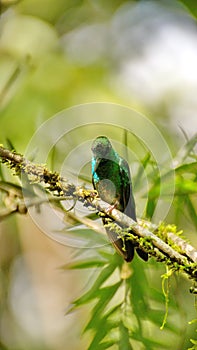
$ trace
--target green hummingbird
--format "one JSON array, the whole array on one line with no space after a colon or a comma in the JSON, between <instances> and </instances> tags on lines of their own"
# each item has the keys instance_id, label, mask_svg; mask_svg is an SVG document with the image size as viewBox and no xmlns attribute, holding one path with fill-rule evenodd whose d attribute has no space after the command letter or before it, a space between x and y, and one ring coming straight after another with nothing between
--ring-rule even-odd
<instances>
[{"instance_id":1,"label":"green hummingbird","mask_svg":"<svg viewBox=\"0 0 197 350\"><path fill-rule=\"evenodd\" d=\"M91 150L93 154L92 161L92 181L94 189L97 191L100 198L128 216L137 222L136 216L135 203L132 191L132 185L129 167L127 161L122 158L113 148L108 138L104 136L98 136L93 142ZM110 240L119 254L128 262L132 261L134 254L134 246L131 242L125 238L123 243L122 238L118 238L117 233L107 228L106 230ZM144 261L148 261L148 254L141 249L137 247L137 253ZM109 222L109 218L105 217L102 219L104 225Z\"/></svg>"}]
</instances>

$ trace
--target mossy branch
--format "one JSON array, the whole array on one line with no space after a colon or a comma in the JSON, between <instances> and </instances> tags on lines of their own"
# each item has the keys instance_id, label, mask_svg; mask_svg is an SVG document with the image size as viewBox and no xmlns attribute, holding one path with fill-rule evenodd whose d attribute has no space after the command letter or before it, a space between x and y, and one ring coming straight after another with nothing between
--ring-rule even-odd
<instances>
[{"instance_id":1,"label":"mossy branch","mask_svg":"<svg viewBox=\"0 0 197 350\"><path fill-rule=\"evenodd\" d=\"M65 178L61 177L58 173L49 171L45 165L35 164L27 160L21 155L15 152L12 152L0 145L0 157L2 162L15 171L17 175L25 174L31 184L40 183L54 196L50 196L49 201L62 200L67 198L82 202L87 208L95 209L102 215L110 216L116 223L121 225L122 229L117 225L117 231L120 236L131 239L133 243L146 251L157 260L164 262L173 269L185 272L191 278L196 281L197 279L197 250L176 234L174 226L167 226L161 225L157 226L141 220L137 223L118 210L109 208L109 204L98 198L97 193L93 190L89 190L82 186L76 186L68 182ZM25 203L27 207L40 204L39 200L32 199L27 203ZM89 227L91 227L91 222L87 218ZM108 224L113 226L114 230L114 222ZM132 228L133 234L128 231ZM24 209L21 213L26 213ZM86 223L86 219L82 223ZM18 211L15 208L14 212ZM94 223L92 227L94 230Z\"/></svg>"}]
</instances>

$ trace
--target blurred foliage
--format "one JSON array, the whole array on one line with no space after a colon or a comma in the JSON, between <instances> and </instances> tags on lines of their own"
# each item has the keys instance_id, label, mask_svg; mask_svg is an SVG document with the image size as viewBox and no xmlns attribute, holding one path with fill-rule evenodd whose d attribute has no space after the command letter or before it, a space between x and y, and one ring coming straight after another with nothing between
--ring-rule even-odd
<instances>
[{"instance_id":1,"label":"blurred foliage","mask_svg":"<svg viewBox=\"0 0 197 350\"><path fill-rule=\"evenodd\" d=\"M193 17L197 17L197 11L196 4L194 0L181 0L181 1L187 8L187 10L188 8L190 12L191 10L191 14L195 16Z\"/></svg>"},{"instance_id":2,"label":"blurred foliage","mask_svg":"<svg viewBox=\"0 0 197 350\"><path fill-rule=\"evenodd\" d=\"M78 251L74 261L65 265L63 269L95 269L98 275L86 292L73 302L70 312L90 303L92 305L90 318L84 330L94 335L88 349L109 349L116 345L118 349L187 349L190 343L187 337L188 327L183 321L186 316L186 311L181 300L183 296L176 294L182 281L170 278L170 271L163 275L163 293L158 287L158 277L162 270L161 264L149 261L148 267L138 258L130 264L125 263L120 256L109 254L108 247L94 250L92 257L84 258L84 252ZM197 183L196 171L197 167L195 148L197 144L197 134L192 139L186 142L180 153L175 157L173 162L176 166L175 171L175 196L172 204L177 218L183 215L183 211L187 210L187 217L196 228L197 220L196 205ZM136 188L140 187L143 193L143 182L140 176L141 164L144 169L149 168L147 176L150 182L145 217L151 219L160 195L160 185L162 178L158 172L157 165L148 153L141 162L133 180ZM172 184L172 179L168 171L162 175L165 179L165 197L171 196ZM88 247L89 233L78 229L74 231L72 226L72 234L81 235L81 240L86 236ZM98 234L95 233L95 238L91 237L93 242L98 242ZM168 286L164 286L166 277ZM166 316L165 313L165 297L166 299ZM161 326L164 321L164 328ZM191 342L195 345L195 340Z\"/></svg>"},{"instance_id":3,"label":"blurred foliage","mask_svg":"<svg viewBox=\"0 0 197 350\"><path fill-rule=\"evenodd\" d=\"M195 232L197 227L196 210L196 110L196 1L188 0L176 1L74 0L0 0L0 142L5 143L8 138L9 147L23 153L34 133L41 124L56 113L75 104L105 101L126 105L150 116L162 131L174 156L176 180L176 190L171 209L166 220L184 230L184 235L195 245L197 241ZM161 276L164 272L163 267L151 261L146 265L136 258L127 268L109 245L102 249L95 248L93 257L85 250L74 250L76 258L70 260L70 250L49 250L46 235L42 246L42 237L36 238L36 230L29 221L9 215L6 221L1 221L0 236L0 349L63 350L66 344L75 350L88 348L101 349L161 349L172 348L185 350L192 346L188 339L195 338L195 324L188 326L187 322L195 318L193 297L188 293L189 283L181 276L171 278L169 288L169 315L164 330L160 330L165 312L165 301L161 289ZM133 169L136 200L147 200L147 205L142 215L151 219L159 196L160 182L158 167L149 150L139 146L131 136L128 143L140 155L141 167ZM70 143L54 149L50 159L56 171L62 165L61 161L75 142L82 142L96 132L110 132L112 138L120 140L122 134L118 129L106 127L102 129L75 130L70 136ZM76 312L73 320L71 315L66 317L66 324L57 318L64 308L66 295L69 301L74 297L76 309L85 304L90 304L84 313ZM55 288L58 283L52 271L61 263L72 269L72 278L65 274L66 284L59 295ZM89 229L75 229L72 234L79 239L101 245L107 240ZM14 183L15 189L19 189L22 183L1 167L0 176L2 182ZM79 328L83 327L85 318L90 320L86 326L88 337L81 341ZM85 179L90 178L88 165L80 170ZM37 251L41 245L40 257L34 254L33 244L38 240ZM165 168L166 188L168 192L170 170ZM7 192L1 192L1 210ZM144 184L143 170L148 177L148 187ZM44 288L43 281L48 277L50 282ZM44 220L48 209L42 209ZM30 237L29 247L24 239ZM54 265L50 261L57 255ZM33 264L29 264L31 253ZM52 327L49 321L52 313ZM93 114L92 121L97 121ZM84 156L79 152L78 157Z\"/></svg>"},{"instance_id":4,"label":"blurred foliage","mask_svg":"<svg viewBox=\"0 0 197 350\"><path fill-rule=\"evenodd\" d=\"M67 213L65 227L62 231L63 235L80 239L84 245L84 249L76 249L73 261L64 265L63 270L72 270L93 269L95 277L91 280L91 286L78 298L72 302L73 306L69 309L69 313L87 304L91 304L91 316L84 330L93 333L88 349L106 349L117 345L119 349L130 349L138 347L143 349L161 349L184 348L189 345L188 330L187 322L183 322L187 313L182 301L186 297L184 289L177 295L182 277L172 279L170 271L162 275L163 281L162 291L158 281L163 269L162 264L150 260L147 267L138 257L130 264L123 262L122 258L110 252L111 248L106 243L105 237L78 225L85 221L76 220L70 225ZM173 206L176 213L180 211L180 200L184 197L188 213L188 218L196 227L196 211L191 197L197 193L196 186L197 182L196 171L197 164L194 150L197 143L197 135L187 142L179 154L174 158L175 172L175 196ZM139 164L136 175L133 179L135 184L143 189L144 184L140 176L141 163L144 168L148 167L150 172L147 176L151 184L149 192L145 216L151 219L160 195L158 187L162 180L156 164L148 153ZM6 182L4 175L1 180L2 202L9 208L8 198L14 196L11 208L13 208L13 204L22 193L30 200L38 197L33 186L31 193L28 189ZM169 170L162 175L166 180L165 197L171 196L172 185ZM53 206L64 213L66 209L57 203ZM75 208L75 219L81 214ZM89 249L93 242L95 246L94 249ZM162 336L156 336L157 331L161 332ZM9 140L10 148L14 147ZM166 288L164 285L166 278L167 282ZM41 216L43 211L40 205Z\"/></svg>"}]
</instances>

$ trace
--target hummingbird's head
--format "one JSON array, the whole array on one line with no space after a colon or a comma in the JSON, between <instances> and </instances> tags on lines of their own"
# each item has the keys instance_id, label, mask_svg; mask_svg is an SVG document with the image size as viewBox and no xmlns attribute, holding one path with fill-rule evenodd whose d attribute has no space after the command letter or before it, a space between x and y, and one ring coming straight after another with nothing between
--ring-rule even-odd
<instances>
[{"instance_id":1,"label":"hummingbird's head","mask_svg":"<svg viewBox=\"0 0 197 350\"><path fill-rule=\"evenodd\" d=\"M113 150L112 146L108 138L104 136L98 136L93 142L91 149L93 153L94 157L103 158L107 157L108 158Z\"/></svg>"}]
</instances>

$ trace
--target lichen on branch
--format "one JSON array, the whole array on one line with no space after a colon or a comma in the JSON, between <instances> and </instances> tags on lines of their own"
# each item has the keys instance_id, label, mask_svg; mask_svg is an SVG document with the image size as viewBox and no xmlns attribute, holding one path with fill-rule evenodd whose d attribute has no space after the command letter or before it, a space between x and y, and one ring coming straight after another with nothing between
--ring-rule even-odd
<instances>
[{"instance_id":1,"label":"lichen on branch","mask_svg":"<svg viewBox=\"0 0 197 350\"><path fill-rule=\"evenodd\" d=\"M96 210L102 215L106 215L115 221L116 227L114 228L114 222L108 225L113 225L113 229L117 229L119 235L131 240L135 245L141 248L158 261L164 262L174 270L184 272L193 280L197 281L197 250L179 236L175 231L174 226L165 226L163 223L157 226L145 221L141 220L137 223L129 217L114 208L109 210L109 204L101 200L98 196L95 190L90 190L82 186L77 186L71 183L66 179L60 176L57 172L53 172L47 169L46 165L36 164L25 159L22 155L15 152L10 151L2 146L0 146L0 157L2 162L10 168L18 175L25 175L31 184L39 183L50 195L49 201L62 200L67 198L82 202L85 207ZM29 201L28 206L34 205L35 200ZM88 227L91 227L91 222L88 218ZM86 224L86 218L82 222ZM131 227L133 234L130 233ZM94 230L94 223L92 227Z\"/></svg>"}]
</instances>

